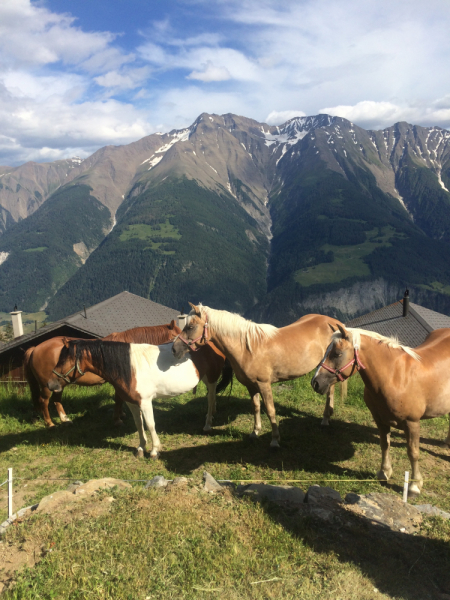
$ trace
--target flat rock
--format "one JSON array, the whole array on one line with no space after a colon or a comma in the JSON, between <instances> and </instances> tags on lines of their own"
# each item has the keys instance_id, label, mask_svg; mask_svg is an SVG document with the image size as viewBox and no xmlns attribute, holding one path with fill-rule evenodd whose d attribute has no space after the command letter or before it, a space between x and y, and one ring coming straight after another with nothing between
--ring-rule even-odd
<instances>
[{"instance_id":1,"label":"flat rock","mask_svg":"<svg viewBox=\"0 0 450 600\"><path fill-rule=\"evenodd\" d=\"M46 514L50 514L61 507L70 504L77 502L79 498L74 497L74 494L66 490L62 490L49 495L42 498L35 512Z\"/></svg>"},{"instance_id":2,"label":"flat rock","mask_svg":"<svg viewBox=\"0 0 450 600\"><path fill-rule=\"evenodd\" d=\"M131 488L130 484L119 479L111 478L103 478L101 479L89 480L88 482L76 487L73 493L75 495L91 495L98 491L102 489L109 489L114 487L118 487L120 489Z\"/></svg>"},{"instance_id":3,"label":"flat rock","mask_svg":"<svg viewBox=\"0 0 450 600\"><path fill-rule=\"evenodd\" d=\"M438 516L444 519L450 519L450 513L444 511L435 507L430 504L425 504L421 505L415 505L415 508L421 512L421 513L426 514L430 516Z\"/></svg>"},{"instance_id":4,"label":"flat rock","mask_svg":"<svg viewBox=\"0 0 450 600\"><path fill-rule=\"evenodd\" d=\"M352 503L347 505L348 509L392 530L408 533L414 533L422 521L422 517L421 513L415 506L405 503L398 497L390 494L375 493L359 496L359 500L355 502L352 496Z\"/></svg>"},{"instance_id":5,"label":"flat rock","mask_svg":"<svg viewBox=\"0 0 450 600\"><path fill-rule=\"evenodd\" d=\"M339 493L335 490L329 487L325 487L314 485L309 487L305 500L309 504L322 504L327 501L342 502L342 499Z\"/></svg>"},{"instance_id":6,"label":"flat rock","mask_svg":"<svg viewBox=\"0 0 450 600\"><path fill-rule=\"evenodd\" d=\"M168 483L164 476L155 476L145 485L145 489L154 488L163 488L167 487Z\"/></svg>"},{"instance_id":7,"label":"flat rock","mask_svg":"<svg viewBox=\"0 0 450 600\"><path fill-rule=\"evenodd\" d=\"M300 488L288 486L278 486L260 483L262 484L252 484L245 486L242 485L237 487L237 493L244 496L249 496L258 501L266 500L280 504L303 504L305 497L305 493Z\"/></svg>"}]
</instances>

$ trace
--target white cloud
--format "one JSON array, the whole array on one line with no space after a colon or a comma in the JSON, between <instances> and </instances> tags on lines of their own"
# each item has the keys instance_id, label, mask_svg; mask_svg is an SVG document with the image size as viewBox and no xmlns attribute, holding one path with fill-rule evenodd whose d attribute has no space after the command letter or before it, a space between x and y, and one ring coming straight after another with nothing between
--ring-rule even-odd
<instances>
[{"instance_id":1,"label":"white cloud","mask_svg":"<svg viewBox=\"0 0 450 600\"><path fill-rule=\"evenodd\" d=\"M220 66L215 66L211 61L207 61L206 64L202 65L203 68L202 71L192 71L187 77L187 79L199 80L204 82L221 81L225 81L231 79L231 75L227 68Z\"/></svg>"},{"instance_id":2,"label":"white cloud","mask_svg":"<svg viewBox=\"0 0 450 600\"><path fill-rule=\"evenodd\" d=\"M265 122L271 125L278 125L284 123L292 118L297 117L306 116L303 111L295 110L287 110L283 111L273 111L266 117Z\"/></svg>"},{"instance_id":3,"label":"white cloud","mask_svg":"<svg viewBox=\"0 0 450 600\"><path fill-rule=\"evenodd\" d=\"M399 121L406 121L414 124L433 125L439 123L444 127L450 126L450 108L439 108L442 99L434 104L438 107L430 106L407 106L397 105L390 102L385 102L363 101L353 105L343 105L339 106L322 108L319 112L342 117L354 122L363 127L367 128L378 129L387 127Z\"/></svg>"}]
</instances>

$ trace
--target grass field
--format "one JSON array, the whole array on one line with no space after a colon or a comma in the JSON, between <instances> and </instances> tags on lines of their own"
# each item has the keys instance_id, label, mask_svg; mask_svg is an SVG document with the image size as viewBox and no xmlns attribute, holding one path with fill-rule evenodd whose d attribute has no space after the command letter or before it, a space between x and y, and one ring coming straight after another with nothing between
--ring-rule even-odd
<instances>
[{"instance_id":1,"label":"grass field","mask_svg":"<svg viewBox=\"0 0 450 600\"><path fill-rule=\"evenodd\" d=\"M316 284L327 283L333 283L341 281L347 278L357 276L361 277L370 275L370 269L363 259L377 248L385 246L390 246L389 240L395 235L395 230L390 226L382 227L382 235L378 235L378 228L373 229L372 231L366 232L366 241L360 244L345 246L338 246L326 244L320 248L326 253L331 250L334 254L334 261L330 263L322 263L315 266L297 271L294 275L294 280L298 283L305 287Z\"/></svg>"},{"instance_id":2,"label":"grass field","mask_svg":"<svg viewBox=\"0 0 450 600\"><path fill-rule=\"evenodd\" d=\"M305 491L311 483L327 484L342 493L380 491L400 495L403 472L409 468L403 433L392 435L392 461L397 481L383 489L378 483L357 481L374 478L380 462L378 434L362 399L362 380L351 379L347 401L336 400L335 416L328 431L319 427L325 399L313 393L308 377L273 387L283 448L275 454L268 449L271 437L268 419L263 416L263 433L255 443L248 438L253 423L246 390L235 382L230 397L219 397L214 434L206 437L201 432L206 411L205 389L202 385L196 398L192 394L154 402L156 426L163 446L159 460L138 460L133 456L138 440L130 414L121 430L112 425L112 387L65 389L63 403L74 424L45 429L42 421L32 425L28 391L3 390L0 400L0 484L6 477L6 468L14 468L15 509L35 502L47 494L67 487L68 481L51 481L44 478L86 479L105 477L148 480L156 475L189 477L189 488L164 493L143 489L143 483L133 483L132 490L116 491L109 509L96 515L88 508L69 517L37 515L9 529L4 543L10 548L32 548L40 560L34 567L23 571L14 587L3 594L6 599L57 598L133 599L168 598L212 598L240 599L293 598L338 600L386 598L413 600L438 598L438 593L450 593L450 524L438 518L426 519L417 535L393 534L366 523L319 524L274 507L235 498L231 495L212 496L199 491L204 469L218 479L282 481L296 479ZM447 418L423 422L421 445L421 468L425 481L423 495L415 503L430 503L450 512L449 451L440 447L448 426ZM0 488L0 522L6 517L6 486Z\"/></svg>"}]
</instances>

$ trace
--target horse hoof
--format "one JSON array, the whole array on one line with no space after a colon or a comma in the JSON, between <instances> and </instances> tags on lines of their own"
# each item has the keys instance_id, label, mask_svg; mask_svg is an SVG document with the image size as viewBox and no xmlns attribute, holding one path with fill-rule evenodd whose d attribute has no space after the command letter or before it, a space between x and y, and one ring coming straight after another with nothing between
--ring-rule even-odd
<instances>
[{"instance_id":1,"label":"horse hoof","mask_svg":"<svg viewBox=\"0 0 450 600\"><path fill-rule=\"evenodd\" d=\"M258 438L258 433L255 431L253 431L249 436L250 439L253 440L257 440Z\"/></svg>"},{"instance_id":2,"label":"horse hoof","mask_svg":"<svg viewBox=\"0 0 450 600\"><path fill-rule=\"evenodd\" d=\"M270 445L270 451L272 452L276 452L282 449L277 441L272 441Z\"/></svg>"},{"instance_id":3,"label":"horse hoof","mask_svg":"<svg viewBox=\"0 0 450 600\"><path fill-rule=\"evenodd\" d=\"M67 419L63 421L61 421L62 426L63 425L73 425L73 424L72 420L68 419Z\"/></svg>"},{"instance_id":4,"label":"horse hoof","mask_svg":"<svg viewBox=\"0 0 450 600\"><path fill-rule=\"evenodd\" d=\"M420 488L417 485L413 484L409 486L408 491L408 497L409 497L413 498L419 496L421 492Z\"/></svg>"},{"instance_id":5,"label":"horse hoof","mask_svg":"<svg viewBox=\"0 0 450 600\"><path fill-rule=\"evenodd\" d=\"M212 433L213 432L213 428L210 426L205 426L203 429L203 433L206 434Z\"/></svg>"},{"instance_id":6,"label":"horse hoof","mask_svg":"<svg viewBox=\"0 0 450 600\"><path fill-rule=\"evenodd\" d=\"M329 426L329 421L324 419L323 419L321 423L321 427L324 428L330 427Z\"/></svg>"},{"instance_id":7,"label":"horse hoof","mask_svg":"<svg viewBox=\"0 0 450 600\"><path fill-rule=\"evenodd\" d=\"M150 453L150 458L154 460L158 459L160 455L160 452L159 451L155 453L156 454Z\"/></svg>"},{"instance_id":8,"label":"horse hoof","mask_svg":"<svg viewBox=\"0 0 450 600\"><path fill-rule=\"evenodd\" d=\"M136 453L136 457L139 458L144 458L144 450L142 448L138 448L137 452Z\"/></svg>"}]
</instances>

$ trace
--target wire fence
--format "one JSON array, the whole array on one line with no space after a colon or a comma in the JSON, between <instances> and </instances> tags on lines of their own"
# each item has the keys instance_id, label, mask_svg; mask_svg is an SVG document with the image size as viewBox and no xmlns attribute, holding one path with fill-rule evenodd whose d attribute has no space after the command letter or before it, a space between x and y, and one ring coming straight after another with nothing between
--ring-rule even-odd
<instances>
[{"instance_id":1,"label":"wire fence","mask_svg":"<svg viewBox=\"0 0 450 600\"><path fill-rule=\"evenodd\" d=\"M375 478L367 479L333 479L325 478L291 479L271 478L263 479L241 479L235 479L217 480L218 483L237 483L244 484L264 483L262 484L273 483L283 484L290 483L304 483L313 484L318 482L325 483L342 483L346 482L359 483L375 483L379 484L381 481ZM20 477L13 477L12 472L12 467L8 471L8 479L0 484L0 488L8 483L8 521L13 515L13 481L59 481L86 482L95 478L75 477L58 478L46 477L38 477L34 478ZM403 502L407 503L409 484L418 481L413 479L409 479L409 472L405 470L405 475L403 481L397 478L391 478L383 481L387 483L403 483ZM150 479L120 479L120 481L131 483L148 483ZM166 480L169 482L173 480Z\"/></svg>"}]
</instances>

